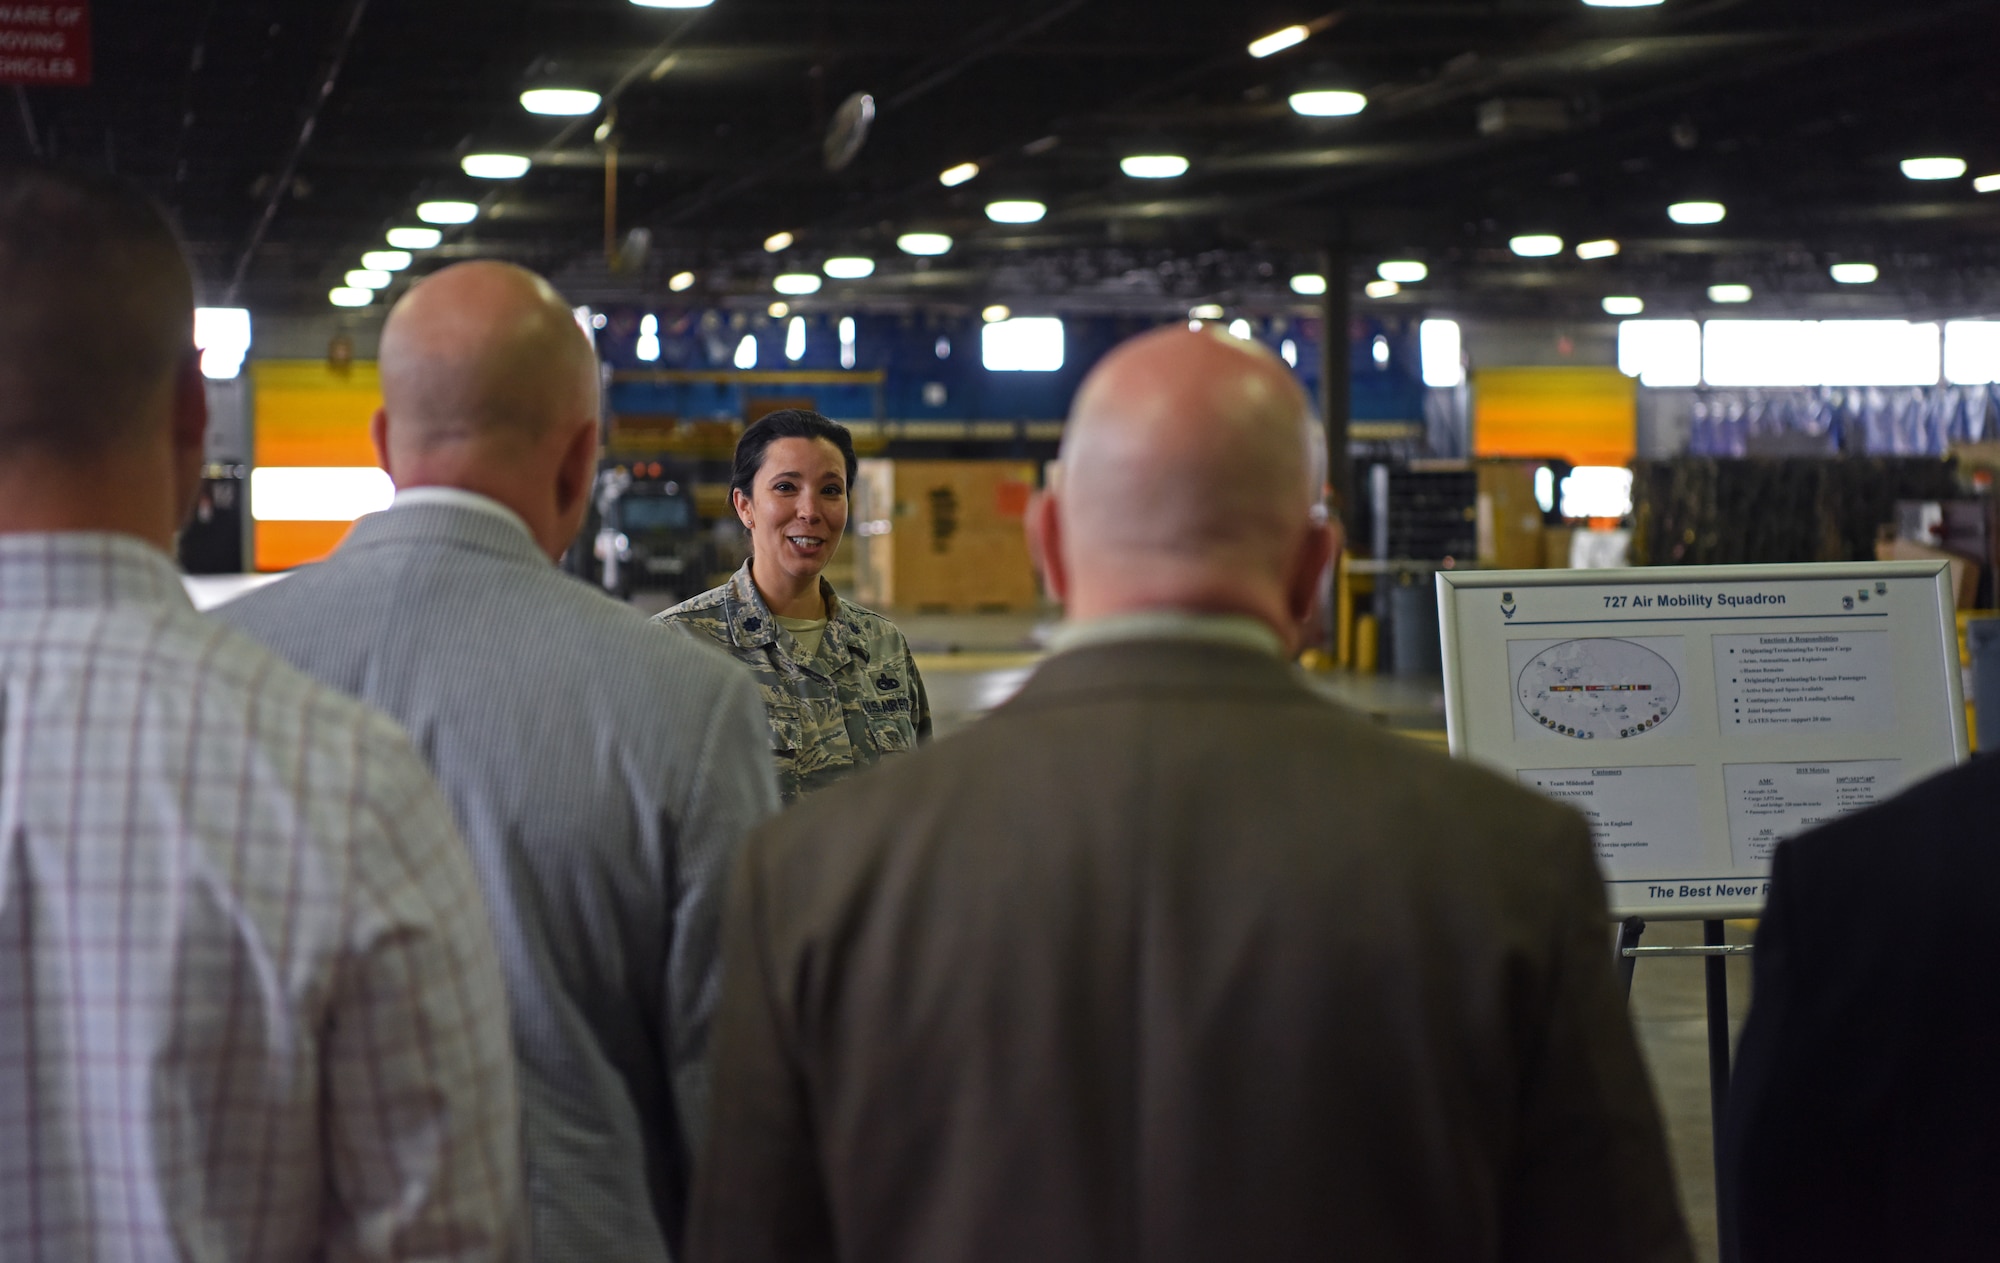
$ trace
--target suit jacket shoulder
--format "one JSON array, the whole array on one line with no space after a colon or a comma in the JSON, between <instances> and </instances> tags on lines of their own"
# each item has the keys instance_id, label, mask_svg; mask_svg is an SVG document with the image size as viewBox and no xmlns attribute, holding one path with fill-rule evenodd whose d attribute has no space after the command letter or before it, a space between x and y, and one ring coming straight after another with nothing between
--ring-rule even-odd
<instances>
[{"instance_id":1,"label":"suit jacket shoulder","mask_svg":"<svg viewBox=\"0 0 2000 1263\"><path fill-rule=\"evenodd\" d=\"M718 1052L717 1216L755 1236L815 1231L815 1198L831 1197L843 1252L870 1258L1169 1260L1312 1257L1337 1239L1358 1257L1570 1260L1687 1258L1657 1116L1609 965L1608 918L1584 820L1562 806L1384 733L1310 691L1282 662L1236 647L1170 643L1084 648L1049 659L1012 703L924 751L828 789L755 834L737 885L733 973ZM790 1220L753 1197L757 1171L796 1173L805 1153L841 1153L845 1167Z\"/></svg>"}]
</instances>

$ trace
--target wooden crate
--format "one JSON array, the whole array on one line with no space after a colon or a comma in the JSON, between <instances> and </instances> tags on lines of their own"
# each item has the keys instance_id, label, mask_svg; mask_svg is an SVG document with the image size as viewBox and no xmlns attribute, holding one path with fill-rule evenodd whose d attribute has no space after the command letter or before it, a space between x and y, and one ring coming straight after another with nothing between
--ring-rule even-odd
<instances>
[{"instance_id":1,"label":"wooden crate","mask_svg":"<svg viewBox=\"0 0 2000 1263\"><path fill-rule=\"evenodd\" d=\"M874 608L954 612L1033 609L1040 601L1039 588L1026 541L1024 519L1037 471L1030 461L920 461L872 459L860 462L849 529L856 541L856 594L861 603Z\"/></svg>"}]
</instances>

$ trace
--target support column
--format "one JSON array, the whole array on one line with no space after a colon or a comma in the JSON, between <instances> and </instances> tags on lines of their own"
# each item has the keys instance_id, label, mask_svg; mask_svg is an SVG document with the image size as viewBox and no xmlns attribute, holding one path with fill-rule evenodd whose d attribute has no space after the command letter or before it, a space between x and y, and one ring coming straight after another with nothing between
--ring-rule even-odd
<instances>
[{"instance_id":1,"label":"support column","mask_svg":"<svg viewBox=\"0 0 2000 1263\"><path fill-rule=\"evenodd\" d=\"M1351 381L1349 335L1351 316L1349 251L1343 230L1325 251L1323 269L1328 285L1322 302L1321 377L1320 405L1327 438L1328 478L1340 520L1351 529L1355 510L1355 492L1349 447L1349 433Z\"/></svg>"}]
</instances>

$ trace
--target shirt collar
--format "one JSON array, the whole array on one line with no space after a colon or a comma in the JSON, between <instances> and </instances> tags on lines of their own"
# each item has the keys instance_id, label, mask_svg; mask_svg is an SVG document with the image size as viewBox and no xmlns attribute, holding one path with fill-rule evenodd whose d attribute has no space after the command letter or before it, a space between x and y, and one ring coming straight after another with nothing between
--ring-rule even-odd
<instances>
[{"instance_id":1,"label":"shirt collar","mask_svg":"<svg viewBox=\"0 0 2000 1263\"><path fill-rule=\"evenodd\" d=\"M414 505L439 505L479 512L510 523L534 544L532 533L523 519L511 509L491 497L459 488L442 486L420 486L397 490L392 508L401 508Z\"/></svg>"},{"instance_id":2,"label":"shirt collar","mask_svg":"<svg viewBox=\"0 0 2000 1263\"><path fill-rule=\"evenodd\" d=\"M758 648L776 643L780 627L752 579L752 563L747 560L731 578L728 611L732 637L740 648ZM845 652L853 652L861 646L863 638L847 616L846 607L830 584L822 577L820 584L827 611L827 623L822 642Z\"/></svg>"},{"instance_id":3,"label":"shirt collar","mask_svg":"<svg viewBox=\"0 0 2000 1263\"><path fill-rule=\"evenodd\" d=\"M168 555L134 536L108 532L0 533L0 612L33 608L98 607L127 603L169 605L193 609L176 568Z\"/></svg>"},{"instance_id":4,"label":"shirt collar","mask_svg":"<svg viewBox=\"0 0 2000 1263\"><path fill-rule=\"evenodd\" d=\"M1286 648L1277 633L1265 623L1245 615L1200 613L1174 610L1150 610L1061 624L1050 638L1049 648L1057 653L1105 644L1144 641L1191 641L1226 645L1248 649L1283 660Z\"/></svg>"}]
</instances>

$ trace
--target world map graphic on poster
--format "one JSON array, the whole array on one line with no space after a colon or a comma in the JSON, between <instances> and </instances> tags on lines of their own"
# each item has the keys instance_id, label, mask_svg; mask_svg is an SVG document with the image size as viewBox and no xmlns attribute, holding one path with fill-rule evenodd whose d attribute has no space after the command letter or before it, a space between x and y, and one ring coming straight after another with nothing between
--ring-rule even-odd
<instances>
[{"instance_id":1,"label":"world map graphic on poster","mask_svg":"<svg viewBox=\"0 0 2000 1263\"><path fill-rule=\"evenodd\" d=\"M1670 662L1651 649L1626 639L1576 639L1551 646L1532 657L1521 672L1517 686L1518 703L1534 722L1554 734L1581 740L1618 740L1640 736L1655 729L1671 715L1680 701L1681 683Z\"/></svg>"}]
</instances>

